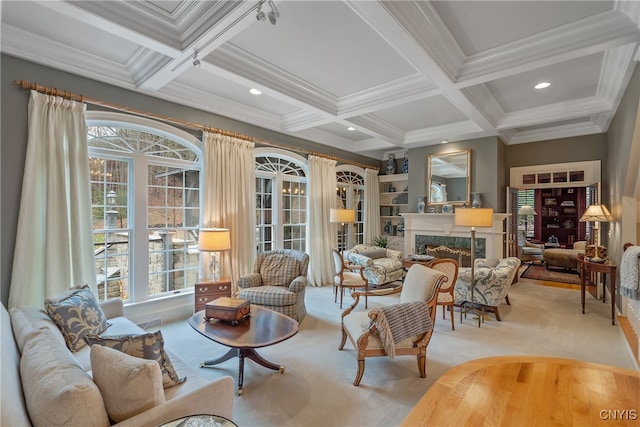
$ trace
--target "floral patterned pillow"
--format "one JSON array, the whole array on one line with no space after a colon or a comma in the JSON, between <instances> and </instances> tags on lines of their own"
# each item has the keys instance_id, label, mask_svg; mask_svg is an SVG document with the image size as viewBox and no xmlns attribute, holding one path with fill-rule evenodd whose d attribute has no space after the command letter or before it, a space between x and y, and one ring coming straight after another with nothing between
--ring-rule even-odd
<instances>
[{"instance_id":1,"label":"floral patterned pillow","mask_svg":"<svg viewBox=\"0 0 640 427\"><path fill-rule=\"evenodd\" d=\"M103 345L118 350L131 356L157 361L162 372L163 387L168 388L179 384L185 381L186 377L180 379L164 349L164 343L161 331L137 335L104 336L90 335L85 338L88 345Z\"/></svg>"},{"instance_id":2,"label":"floral patterned pillow","mask_svg":"<svg viewBox=\"0 0 640 427\"><path fill-rule=\"evenodd\" d=\"M45 300L45 307L48 314L62 333L68 348L75 353L86 345L84 338L88 335L93 334L99 334L106 330L110 325L107 321L106 317L95 297L87 285L79 285L71 288L55 298L50 298Z\"/></svg>"}]
</instances>

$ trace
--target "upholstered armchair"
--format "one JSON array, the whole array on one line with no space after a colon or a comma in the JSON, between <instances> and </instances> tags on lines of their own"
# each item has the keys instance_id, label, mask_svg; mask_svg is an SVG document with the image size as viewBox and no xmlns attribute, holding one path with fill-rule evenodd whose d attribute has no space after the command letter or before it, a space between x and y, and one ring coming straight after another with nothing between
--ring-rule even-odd
<instances>
[{"instance_id":1,"label":"upholstered armchair","mask_svg":"<svg viewBox=\"0 0 640 427\"><path fill-rule=\"evenodd\" d=\"M402 287L353 292L355 302L342 313L342 339L338 350L342 351L348 338L357 352L358 369L353 385L358 386L364 373L366 357L388 356L393 359L397 355L416 355L421 378L426 378L426 348L432 336L436 310L437 295L442 284L447 281L447 277L440 272L415 263L409 269ZM364 295L373 296L389 295L400 293L399 303L385 307L362 311L353 311L359 302L359 298ZM390 328L383 328L386 323Z\"/></svg>"},{"instance_id":2,"label":"upholstered armchair","mask_svg":"<svg viewBox=\"0 0 640 427\"><path fill-rule=\"evenodd\" d=\"M538 244L532 243L526 240L525 234L523 230L518 230L517 235L517 254L519 259L523 262L536 261L543 261L544 244Z\"/></svg>"},{"instance_id":3,"label":"upholstered armchair","mask_svg":"<svg viewBox=\"0 0 640 427\"><path fill-rule=\"evenodd\" d=\"M508 292L510 287L517 277L518 270L521 263L520 259L516 257L509 257L501 259L490 259L480 258L476 259L474 265L475 285L473 302L478 305L483 306L486 310L494 313L498 321L501 320L498 308L504 299L509 305ZM455 296L455 304L460 305L466 302L471 302L471 269L468 267L459 269L458 279L454 288Z\"/></svg>"},{"instance_id":4,"label":"upholstered armchair","mask_svg":"<svg viewBox=\"0 0 640 427\"><path fill-rule=\"evenodd\" d=\"M238 278L238 285L240 289L239 298L248 300L253 304L259 305L279 312L293 318L300 323L306 314L306 308L304 300L306 287L308 283L307 275L309 262L309 255L298 250L284 249L267 251L258 255L254 264L253 274Z\"/></svg>"},{"instance_id":5,"label":"upholstered armchair","mask_svg":"<svg viewBox=\"0 0 640 427\"><path fill-rule=\"evenodd\" d=\"M389 283L402 279L404 272L402 262L402 252L400 251L368 245L357 245L343 253L345 261L364 267L363 273L368 282L369 287L374 287Z\"/></svg>"}]
</instances>

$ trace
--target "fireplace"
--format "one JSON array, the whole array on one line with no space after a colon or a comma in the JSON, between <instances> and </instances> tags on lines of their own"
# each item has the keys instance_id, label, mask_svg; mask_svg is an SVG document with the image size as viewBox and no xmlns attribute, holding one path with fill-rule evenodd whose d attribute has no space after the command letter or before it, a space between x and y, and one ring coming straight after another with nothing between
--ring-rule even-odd
<instances>
[{"instance_id":1,"label":"fireplace","mask_svg":"<svg viewBox=\"0 0 640 427\"><path fill-rule=\"evenodd\" d=\"M402 213L405 220L404 254L417 253L429 254L438 257L445 257L457 259L462 266L470 266L470 227L455 226L454 219L454 214L430 213ZM505 220L509 215L505 213L494 213L493 227L476 227L476 258L503 258L506 234L504 230Z\"/></svg>"}]
</instances>

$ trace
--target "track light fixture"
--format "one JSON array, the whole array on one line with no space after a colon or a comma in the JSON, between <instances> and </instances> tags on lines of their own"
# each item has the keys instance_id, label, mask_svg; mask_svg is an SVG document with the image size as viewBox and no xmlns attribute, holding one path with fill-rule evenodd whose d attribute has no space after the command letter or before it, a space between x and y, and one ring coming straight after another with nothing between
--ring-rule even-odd
<instances>
[{"instance_id":1,"label":"track light fixture","mask_svg":"<svg viewBox=\"0 0 640 427\"><path fill-rule=\"evenodd\" d=\"M281 15L275 4L273 0L268 0L268 2L268 4L271 10L268 14L261 10L263 5L267 0L261 0L258 4L256 9L257 13L256 17L258 21L266 21L268 15L269 21L274 25L276 24L277 20Z\"/></svg>"},{"instance_id":2,"label":"track light fixture","mask_svg":"<svg viewBox=\"0 0 640 427\"><path fill-rule=\"evenodd\" d=\"M270 11L268 15L270 23L274 25L275 25L277 20L280 16L280 13L275 4L272 0L269 0L268 3L271 9L271 13Z\"/></svg>"},{"instance_id":3,"label":"track light fixture","mask_svg":"<svg viewBox=\"0 0 640 427\"><path fill-rule=\"evenodd\" d=\"M198 54L198 52L196 51L193 56L193 65L199 67L201 66L201 63L197 56Z\"/></svg>"},{"instance_id":4,"label":"track light fixture","mask_svg":"<svg viewBox=\"0 0 640 427\"><path fill-rule=\"evenodd\" d=\"M258 21L266 21L266 16L265 12L262 11L261 8L263 4L266 0L261 0L258 5L257 8L257 15L256 17Z\"/></svg>"}]
</instances>

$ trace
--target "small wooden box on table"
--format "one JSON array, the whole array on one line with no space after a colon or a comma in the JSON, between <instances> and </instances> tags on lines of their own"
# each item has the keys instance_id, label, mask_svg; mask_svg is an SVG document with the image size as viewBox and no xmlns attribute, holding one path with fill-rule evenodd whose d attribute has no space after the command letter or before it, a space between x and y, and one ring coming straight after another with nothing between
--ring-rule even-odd
<instances>
[{"instance_id":1,"label":"small wooden box on table","mask_svg":"<svg viewBox=\"0 0 640 427\"><path fill-rule=\"evenodd\" d=\"M231 297L231 278L223 278L217 281L211 281L207 279L198 279L198 281L194 287L194 293L195 299L194 312L203 311L207 302L213 301L221 297Z\"/></svg>"},{"instance_id":2,"label":"small wooden box on table","mask_svg":"<svg viewBox=\"0 0 640 427\"><path fill-rule=\"evenodd\" d=\"M213 301L206 303L205 308L205 320L216 319L229 322L233 325L237 325L242 320L250 315L250 303L248 300L225 297L220 297Z\"/></svg>"}]
</instances>

